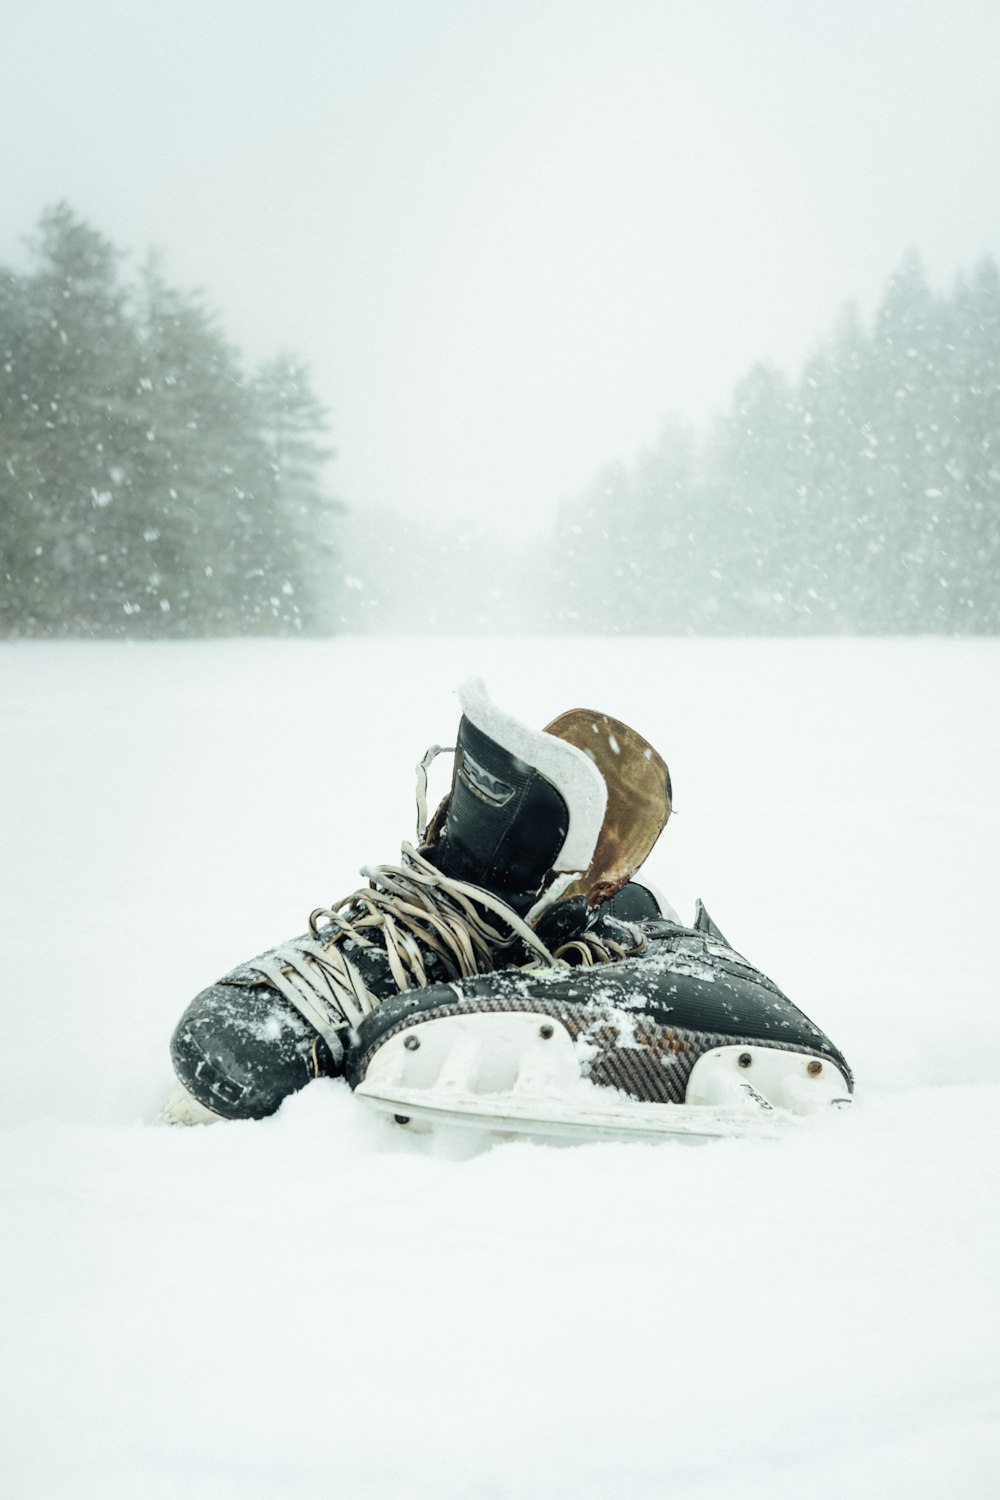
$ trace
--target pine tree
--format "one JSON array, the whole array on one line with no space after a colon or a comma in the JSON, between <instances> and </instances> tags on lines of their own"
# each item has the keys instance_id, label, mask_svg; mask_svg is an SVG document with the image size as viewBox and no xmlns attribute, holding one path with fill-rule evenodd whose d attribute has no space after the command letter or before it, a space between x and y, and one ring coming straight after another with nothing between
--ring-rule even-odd
<instances>
[{"instance_id":1,"label":"pine tree","mask_svg":"<svg viewBox=\"0 0 1000 1500\"><path fill-rule=\"evenodd\" d=\"M948 416L942 496L943 529L952 542L942 565L941 586L947 620L953 630L1000 631L1000 272L991 258L978 265L969 281L960 278L952 298L948 348Z\"/></svg>"},{"instance_id":2,"label":"pine tree","mask_svg":"<svg viewBox=\"0 0 1000 1500\"><path fill-rule=\"evenodd\" d=\"M285 575L279 585L286 619L292 619L299 628L332 627L335 616L328 582L335 553L334 523L343 506L329 495L323 482L323 470L334 453L320 440L327 427L327 414L312 392L308 369L292 356L282 355L264 364L257 373L253 388L266 458L267 483L272 511L286 521L281 569ZM307 616L300 614L300 600L316 601Z\"/></svg>"},{"instance_id":3,"label":"pine tree","mask_svg":"<svg viewBox=\"0 0 1000 1500\"><path fill-rule=\"evenodd\" d=\"M695 477L695 440L693 431L675 418L664 423L655 446L643 451L628 482L629 501L626 514L620 518L616 548L631 570L631 591L626 610L626 628L641 633L691 633L702 611L709 558L698 544L699 532Z\"/></svg>"},{"instance_id":4,"label":"pine tree","mask_svg":"<svg viewBox=\"0 0 1000 1500\"><path fill-rule=\"evenodd\" d=\"M632 472L619 465L606 471L581 501L561 512L560 540L576 521L573 566L578 594L593 600L602 588L609 601L612 630L698 628L705 631L959 631L1000 629L1000 273L991 259L959 282L950 301L931 294L917 255L910 254L891 279L868 334L855 307L845 307L830 338L810 357L794 387L779 370L759 364L739 383L728 411L683 462L670 468L668 452L645 456Z\"/></svg>"},{"instance_id":5,"label":"pine tree","mask_svg":"<svg viewBox=\"0 0 1000 1500\"><path fill-rule=\"evenodd\" d=\"M803 543L800 499L795 488L792 461L798 434L798 417L793 393L782 371L760 363L738 384L726 422L718 425L709 451L708 486L704 514L713 532L714 569L722 603L718 625L723 629L785 632L797 628L796 593Z\"/></svg>"},{"instance_id":6,"label":"pine tree","mask_svg":"<svg viewBox=\"0 0 1000 1500\"><path fill-rule=\"evenodd\" d=\"M939 470L935 440L936 372L940 358L938 313L918 257L911 252L891 280L876 315L872 347L875 384L870 423L877 440L878 455L872 482L878 527L872 534L871 555L877 567L881 596L875 627L883 631L915 630L929 615L928 581L936 564L937 542L934 497Z\"/></svg>"},{"instance_id":7,"label":"pine tree","mask_svg":"<svg viewBox=\"0 0 1000 1500\"><path fill-rule=\"evenodd\" d=\"M135 379L136 409L133 464L152 503L149 590L180 634L227 633L271 627L275 614L270 602L274 581L267 577L275 542L283 531L270 501L266 454L252 386L243 376L239 357L197 295L183 294L165 285L155 261L144 271L140 319L141 351Z\"/></svg>"},{"instance_id":8,"label":"pine tree","mask_svg":"<svg viewBox=\"0 0 1000 1500\"><path fill-rule=\"evenodd\" d=\"M8 287L17 308L7 308L15 323L13 345L4 361L3 411L15 434L7 456L4 489L6 572L12 574L19 623L34 634L109 623L116 603L116 561L129 531L127 519L116 506L116 475L127 428L127 401L123 378L134 356L135 338L118 281L118 255L106 241L61 205L43 214L35 250L40 268L32 278L11 278Z\"/></svg>"},{"instance_id":9,"label":"pine tree","mask_svg":"<svg viewBox=\"0 0 1000 1500\"><path fill-rule=\"evenodd\" d=\"M286 358L281 372L251 378L200 298L168 287L155 260L148 264L134 288L121 283L119 252L62 204L43 215L30 274L0 273L0 434L4 446L0 483L0 627L5 633L208 634L317 628L317 602L330 561L330 512L321 481L325 416L311 392L306 371Z\"/></svg>"}]
</instances>

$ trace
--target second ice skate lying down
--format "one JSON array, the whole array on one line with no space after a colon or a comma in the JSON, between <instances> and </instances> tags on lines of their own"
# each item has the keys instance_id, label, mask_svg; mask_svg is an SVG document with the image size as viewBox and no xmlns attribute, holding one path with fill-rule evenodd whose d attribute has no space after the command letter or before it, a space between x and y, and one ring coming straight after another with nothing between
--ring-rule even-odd
<instances>
[{"instance_id":1,"label":"second ice skate lying down","mask_svg":"<svg viewBox=\"0 0 1000 1500\"><path fill-rule=\"evenodd\" d=\"M399 864L363 869L367 884L344 900L312 912L308 932L249 961L194 998L175 1030L171 1050L178 1086L168 1119L261 1118L314 1077L343 1075L364 1103L413 1129L445 1121L501 1131L587 1136L764 1133L850 1102L853 1085L847 1062L827 1037L762 973L732 949L700 903L690 927L635 876L670 816L672 791L667 767L655 750L630 727L595 710L571 710L537 732L497 709L478 682L464 686L450 793L428 825L424 806L429 750L418 771L418 846L404 843Z\"/></svg>"}]
</instances>

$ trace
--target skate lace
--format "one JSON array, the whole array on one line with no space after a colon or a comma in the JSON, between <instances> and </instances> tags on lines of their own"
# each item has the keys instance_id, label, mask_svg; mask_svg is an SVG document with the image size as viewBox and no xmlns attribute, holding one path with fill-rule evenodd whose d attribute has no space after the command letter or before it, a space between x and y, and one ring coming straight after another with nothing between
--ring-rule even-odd
<instances>
[{"instance_id":1,"label":"skate lace","mask_svg":"<svg viewBox=\"0 0 1000 1500\"><path fill-rule=\"evenodd\" d=\"M305 1016L339 1057L343 1045L339 1034L347 1026L354 1027L380 1003L343 949L348 941L361 949L376 949L385 954L395 986L401 992L428 984L427 964L435 954L450 981L500 968L519 939L533 954L531 962L558 968L563 962L506 903L481 888L444 875L409 843L402 843L401 864L361 868L370 883L329 907L316 908L309 917L309 936L286 943L255 962L254 968Z\"/></svg>"},{"instance_id":2,"label":"skate lace","mask_svg":"<svg viewBox=\"0 0 1000 1500\"><path fill-rule=\"evenodd\" d=\"M646 937L639 928L629 923L620 923L630 935L630 942L626 944L606 936L602 937L594 933L585 933L564 943L554 951L553 956L566 966L588 967L613 963L638 955L648 946Z\"/></svg>"},{"instance_id":3,"label":"skate lace","mask_svg":"<svg viewBox=\"0 0 1000 1500\"><path fill-rule=\"evenodd\" d=\"M309 917L309 936L286 943L254 962L254 968L305 1017L326 1041L335 1060L342 1056L344 1027L353 1028L380 1003L344 949L347 944L384 953L399 993L428 984L427 964L435 954L449 981L506 968L515 945L522 942L531 955L528 966L554 968L612 963L642 951L647 942L639 929L623 924L635 940L629 946L607 937L584 933L550 951L531 926L502 900L482 888L445 875L408 842L401 844L401 864L361 868L369 883L329 907L317 907ZM443 747L433 745L417 768L417 836L422 839L427 826L427 770Z\"/></svg>"}]
</instances>

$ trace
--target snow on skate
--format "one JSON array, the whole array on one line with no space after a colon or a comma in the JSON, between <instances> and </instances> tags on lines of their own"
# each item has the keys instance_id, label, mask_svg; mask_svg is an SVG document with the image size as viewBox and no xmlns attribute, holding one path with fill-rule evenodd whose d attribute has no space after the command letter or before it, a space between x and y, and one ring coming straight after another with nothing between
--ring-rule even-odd
<instances>
[{"instance_id":1,"label":"snow on skate","mask_svg":"<svg viewBox=\"0 0 1000 1500\"><path fill-rule=\"evenodd\" d=\"M427 822L426 773L438 746L418 766L418 844L403 843L399 864L365 868L366 886L310 916L308 932L246 962L192 1000L175 1030L170 1050L178 1082L163 1118L178 1123L265 1117L313 1078L344 1076L364 1105L414 1129L442 1123L543 1136L595 1138L775 1134L801 1119L850 1105L852 1072L838 1049L768 978L732 948L700 902L690 927L637 874L670 816L673 792L666 763L634 729L596 710L568 710L542 731L530 729L495 706L479 682L464 685L450 793Z\"/></svg>"}]
</instances>

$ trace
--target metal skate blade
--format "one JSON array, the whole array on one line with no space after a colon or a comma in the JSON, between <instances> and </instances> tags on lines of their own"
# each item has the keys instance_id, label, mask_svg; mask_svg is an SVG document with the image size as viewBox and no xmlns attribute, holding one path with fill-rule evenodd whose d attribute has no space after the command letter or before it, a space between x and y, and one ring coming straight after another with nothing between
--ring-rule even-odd
<instances>
[{"instance_id":1,"label":"metal skate blade","mask_svg":"<svg viewBox=\"0 0 1000 1500\"><path fill-rule=\"evenodd\" d=\"M521 1134L542 1137L587 1140L634 1140L657 1141L672 1137L707 1140L728 1137L779 1138L793 1121L775 1112L766 1117L749 1110L717 1111L705 1106L624 1103L618 1108L599 1100L593 1103L576 1100L522 1097L518 1099L454 1093L443 1096L433 1090L397 1089L391 1097L365 1082L354 1091L369 1107L406 1125L412 1122L463 1127L499 1134Z\"/></svg>"}]
</instances>

